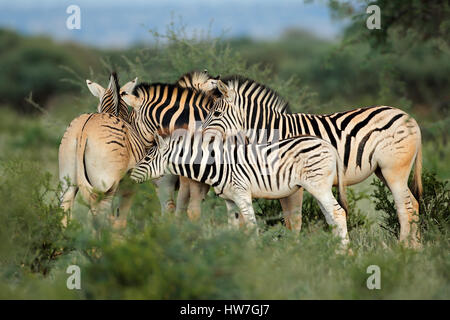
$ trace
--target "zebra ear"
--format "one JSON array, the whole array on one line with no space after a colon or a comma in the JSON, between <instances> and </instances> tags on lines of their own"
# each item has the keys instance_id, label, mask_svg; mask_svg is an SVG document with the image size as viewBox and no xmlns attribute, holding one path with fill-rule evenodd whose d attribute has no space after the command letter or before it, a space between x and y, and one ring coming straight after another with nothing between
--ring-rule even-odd
<instances>
[{"instance_id":1,"label":"zebra ear","mask_svg":"<svg viewBox=\"0 0 450 320\"><path fill-rule=\"evenodd\" d=\"M131 94L133 90L137 83L138 78L136 77L134 80L130 81L121 87L120 92L122 93L124 92L129 93Z\"/></svg>"},{"instance_id":2,"label":"zebra ear","mask_svg":"<svg viewBox=\"0 0 450 320\"><path fill-rule=\"evenodd\" d=\"M105 92L105 88L104 88L98 84L89 80L86 80L87 87L94 96L100 99L102 98Z\"/></svg>"},{"instance_id":3,"label":"zebra ear","mask_svg":"<svg viewBox=\"0 0 450 320\"><path fill-rule=\"evenodd\" d=\"M142 99L132 94L130 94L125 91L123 91L122 93L121 91L121 96L125 103L137 110L139 109L142 104Z\"/></svg>"},{"instance_id":4,"label":"zebra ear","mask_svg":"<svg viewBox=\"0 0 450 320\"><path fill-rule=\"evenodd\" d=\"M219 91L222 95L225 100L229 102L233 102L234 98L234 93L224 82L219 79L216 83Z\"/></svg>"}]
</instances>

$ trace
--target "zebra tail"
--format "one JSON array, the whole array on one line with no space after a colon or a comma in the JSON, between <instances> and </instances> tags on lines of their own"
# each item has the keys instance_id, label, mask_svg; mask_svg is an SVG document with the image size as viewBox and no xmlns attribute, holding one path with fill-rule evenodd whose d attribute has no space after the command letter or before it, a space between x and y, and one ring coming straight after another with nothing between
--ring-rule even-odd
<instances>
[{"instance_id":1,"label":"zebra tail","mask_svg":"<svg viewBox=\"0 0 450 320\"><path fill-rule=\"evenodd\" d=\"M76 163L76 172L78 185L84 200L90 203L89 201L93 191L93 187L89 181L85 165L85 152L88 138L85 134L81 133L77 142Z\"/></svg>"},{"instance_id":2,"label":"zebra tail","mask_svg":"<svg viewBox=\"0 0 450 320\"><path fill-rule=\"evenodd\" d=\"M418 201L421 197L423 192L422 177L422 144L420 143L418 151L415 159L413 181L413 192L414 196Z\"/></svg>"},{"instance_id":3,"label":"zebra tail","mask_svg":"<svg viewBox=\"0 0 450 320\"><path fill-rule=\"evenodd\" d=\"M344 179L344 170L343 163L336 151L335 150L337 162L338 187L339 195L338 202L340 206L344 209L348 216L348 204L346 194L346 187Z\"/></svg>"}]
</instances>

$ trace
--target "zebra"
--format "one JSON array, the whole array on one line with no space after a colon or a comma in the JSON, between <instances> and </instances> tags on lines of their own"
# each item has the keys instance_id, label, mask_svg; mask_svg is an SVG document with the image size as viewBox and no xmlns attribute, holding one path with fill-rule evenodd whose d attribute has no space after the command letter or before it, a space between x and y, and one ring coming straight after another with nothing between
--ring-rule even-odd
<instances>
[{"instance_id":1,"label":"zebra","mask_svg":"<svg viewBox=\"0 0 450 320\"><path fill-rule=\"evenodd\" d=\"M182 126L191 130L199 126L198 122L204 119L213 101L212 93L216 87L217 77L212 77L206 71L193 71L181 76L176 83L172 84L157 83L153 84L141 83L132 90L122 92L122 98L133 108L129 120L131 124L138 133L146 147L151 146L154 133L161 129L169 133ZM197 219L201 212L201 203L210 187L206 185L180 176L180 185L177 198L176 214L187 211L188 216L193 220ZM161 178L166 181L165 189L168 194L173 195L178 177L168 175Z\"/></svg>"},{"instance_id":2,"label":"zebra","mask_svg":"<svg viewBox=\"0 0 450 320\"><path fill-rule=\"evenodd\" d=\"M236 204L245 225L251 227L256 226L256 219L252 204L252 198L267 198L271 199L284 198L298 190L301 185L316 198L329 225L335 227L334 231L345 247L349 243L346 221L346 210L345 186L343 182L343 165L334 147L326 141L316 137L304 135L261 144L249 143L234 137L227 138L224 142L216 140L212 143L204 144L201 133L192 134L181 129L164 138L156 134L156 145L150 148L147 154L131 171L131 180L141 183L149 179L158 177L167 173L181 175L213 186L216 194L225 199L229 215L229 223L236 226L238 221L234 215L232 207ZM335 179L339 187L339 203L331 192Z\"/></svg>"},{"instance_id":3,"label":"zebra","mask_svg":"<svg viewBox=\"0 0 450 320\"><path fill-rule=\"evenodd\" d=\"M390 106L375 106L324 115L319 115L300 113L289 114L277 112L276 108L287 103L274 92L250 79L241 78L236 76L216 83L222 97L215 100L214 105L203 124L205 140L222 135L233 135L239 132L247 137L250 142L258 142L265 139L270 142L277 135L281 139L304 134L314 135L331 143L336 149L343 162L345 185L353 185L366 179L374 172L390 189L394 198L399 221L401 226L399 240L414 247L420 246L420 234L417 226L419 209L418 200L422 192L422 184L421 180L422 162L421 131L416 121L404 111ZM408 187L408 177L414 163L414 195ZM296 196L301 201L302 188Z\"/></svg>"},{"instance_id":4,"label":"zebra","mask_svg":"<svg viewBox=\"0 0 450 320\"><path fill-rule=\"evenodd\" d=\"M146 146L151 146L155 132L161 129L167 134L180 127L195 130L198 123L204 120L217 95L217 82L220 78L210 76L206 71L200 72L196 71L181 76L176 84L141 84L135 87L133 91L124 92L122 96L129 106L133 107L131 123L140 134ZM177 213L186 211L187 203L190 196L188 215L193 219L199 218L201 212L200 204L209 188L208 186L194 181L188 182L184 176L180 181L180 189L178 193L176 209ZM284 213L288 216L293 212L301 211L301 204L291 205L287 198L280 200ZM166 187L170 190L175 190L176 179ZM286 112L286 106L281 105L278 112ZM172 179L170 175L166 175L161 179ZM286 220L287 227L291 228L290 220ZM198 90L192 92L193 88ZM181 91L180 87L185 89Z\"/></svg>"},{"instance_id":5,"label":"zebra","mask_svg":"<svg viewBox=\"0 0 450 320\"><path fill-rule=\"evenodd\" d=\"M89 80L85 81L92 94L100 99L97 109L98 113L83 114L73 120L65 132L59 147L59 177L62 188L60 196L61 206L65 212L72 208L76 194L80 190L83 198L89 205L93 214L103 211L111 210L112 200L118 188L120 181L129 170L145 155L146 151L137 134L123 117L129 117L128 107L121 98L120 91L132 90L136 84L138 78L129 82L119 89L117 74L112 72L107 89ZM126 223L126 216L131 205L131 193L125 190L123 194L123 200L119 209L120 217L113 223L119 227L124 227ZM99 197L99 193L103 193L104 197Z\"/></svg>"}]
</instances>

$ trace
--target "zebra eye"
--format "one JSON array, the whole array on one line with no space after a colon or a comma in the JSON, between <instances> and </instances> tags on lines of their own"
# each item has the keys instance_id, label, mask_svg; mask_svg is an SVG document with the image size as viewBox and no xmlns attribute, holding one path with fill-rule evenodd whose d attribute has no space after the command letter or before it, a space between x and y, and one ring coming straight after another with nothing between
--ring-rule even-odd
<instances>
[{"instance_id":1,"label":"zebra eye","mask_svg":"<svg viewBox=\"0 0 450 320\"><path fill-rule=\"evenodd\" d=\"M150 157L146 156L148 157L145 157L145 161L150 161Z\"/></svg>"},{"instance_id":2,"label":"zebra eye","mask_svg":"<svg viewBox=\"0 0 450 320\"><path fill-rule=\"evenodd\" d=\"M212 114L216 117L220 117L222 114L222 112L220 111L216 111Z\"/></svg>"}]
</instances>

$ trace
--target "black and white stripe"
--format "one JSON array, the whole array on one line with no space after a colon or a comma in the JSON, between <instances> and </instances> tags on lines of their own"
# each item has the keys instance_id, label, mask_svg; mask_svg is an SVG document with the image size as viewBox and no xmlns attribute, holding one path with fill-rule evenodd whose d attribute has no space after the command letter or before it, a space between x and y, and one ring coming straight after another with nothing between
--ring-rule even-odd
<instances>
[{"instance_id":1,"label":"black and white stripe","mask_svg":"<svg viewBox=\"0 0 450 320\"><path fill-rule=\"evenodd\" d=\"M234 202L239 208L246 223L255 224L256 220L252 205L252 198L264 198L277 199L286 197L297 191L300 186L306 188L319 202L328 222L332 225L336 225L338 234L344 243L348 242L345 215L345 191L342 179L342 165L336 151L330 143L316 137L308 136L302 136L276 141L269 144L249 144L234 137L226 139L224 143L220 140L216 140L212 143L204 144L201 134L191 134L181 129L164 140L158 136L156 145L152 147L146 157L138 163L131 173L131 178L137 182L141 182L158 177L166 173L181 175L213 186L217 194L226 199ZM332 195L332 187L335 179L339 184L341 206Z\"/></svg>"},{"instance_id":2,"label":"black and white stripe","mask_svg":"<svg viewBox=\"0 0 450 320\"><path fill-rule=\"evenodd\" d=\"M121 96L133 107L128 119L146 146L151 146L155 132L169 133L178 128L184 128L190 130L194 130L200 126L213 102L213 96L209 94L215 89L217 78L212 77L206 71L200 72L194 71L184 75L174 84L157 83L153 84L143 83L136 86L132 92L127 92ZM207 191L208 186L198 184L190 181L180 180L180 190L178 194L176 209L179 213L186 210L188 201L193 216L198 216L200 212L200 203ZM169 201L166 197L174 194L177 178L166 176L160 184L165 186L163 191L159 194L161 203Z\"/></svg>"},{"instance_id":3,"label":"black and white stripe","mask_svg":"<svg viewBox=\"0 0 450 320\"><path fill-rule=\"evenodd\" d=\"M304 134L316 136L332 143L343 161L346 185L351 185L361 182L375 172L387 182L394 195L399 216L404 216L404 211L410 216L414 213L404 206L407 202L416 201L409 190L407 184L408 177L414 163L416 165L414 174L416 197L421 194L421 136L420 129L415 120L402 110L387 106L378 106L362 108L325 115L318 115L301 113L291 114L279 112L275 106L287 104L275 92L247 79L234 77L224 82L219 80L217 84L222 96L215 103L203 125L206 135L225 135L243 134L252 142L272 141L277 138L284 139ZM403 222L403 239L410 232ZM407 198L398 194L408 194ZM258 91L258 87L267 89ZM411 217L403 220L412 221Z\"/></svg>"}]
</instances>

